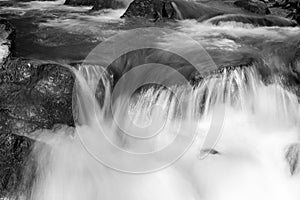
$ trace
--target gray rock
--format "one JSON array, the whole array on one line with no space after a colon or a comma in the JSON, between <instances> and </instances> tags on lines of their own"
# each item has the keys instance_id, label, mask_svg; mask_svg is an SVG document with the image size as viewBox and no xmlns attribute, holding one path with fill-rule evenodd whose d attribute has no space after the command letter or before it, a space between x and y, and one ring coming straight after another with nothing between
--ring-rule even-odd
<instances>
[{"instance_id":1,"label":"gray rock","mask_svg":"<svg viewBox=\"0 0 300 200\"><path fill-rule=\"evenodd\" d=\"M33 148L34 141L28 138L33 131L41 129L50 129L57 124L65 124L70 126L74 126L72 111L72 94L74 79L70 71L64 67L56 64L45 64L24 59L18 58L10 58L0 68L0 153L0 199L6 197L13 197L21 193L28 192L34 176L35 168L35 162L29 157L32 146ZM26 170L26 175L22 176Z\"/></svg>"},{"instance_id":2,"label":"gray rock","mask_svg":"<svg viewBox=\"0 0 300 200\"><path fill-rule=\"evenodd\" d=\"M98 10L111 8L112 9L116 9L123 8L125 7L124 3L120 2L122 1L112 0L95 0L93 6L92 10Z\"/></svg>"},{"instance_id":3,"label":"gray rock","mask_svg":"<svg viewBox=\"0 0 300 200\"><path fill-rule=\"evenodd\" d=\"M290 145L287 151L286 156L286 161L288 162L291 175L292 175L296 174L299 168L300 148L300 144L294 144Z\"/></svg>"},{"instance_id":4,"label":"gray rock","mask_svg":"<svg viewBox=\"0 0 300 200\"><path fill-rule=\"evenodd\" d=\"M266 3L263 2L258 0L238 0L233 4L244 9L250 12L258 14L270 14L270 11Z\"/></svg>"}]
</instances>

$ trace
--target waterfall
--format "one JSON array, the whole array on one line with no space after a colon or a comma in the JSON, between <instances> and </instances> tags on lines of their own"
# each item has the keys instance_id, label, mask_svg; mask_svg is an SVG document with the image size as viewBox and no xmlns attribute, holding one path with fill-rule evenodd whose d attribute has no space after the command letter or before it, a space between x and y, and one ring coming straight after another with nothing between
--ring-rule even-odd
<instances>
[{"instance_id":1,"label":"waterfall","mask_svg":"<svg viewBox=\"0 0 300 200\"><path fill-rule=\"evenodd\" d=\"M213 200L226 199L262 200L267 199L280 200L284 199L295 200L300 198L299 185L300 175L291 176L288 163L285 159L285 155L290 145L299 141L299 105L297 96L281 86L279 79L274 78L273 84L266 85L261 79L254 66L230 70L225 68L219 74L210 74L190 89L185 85L174 85L170 88L157 85L149 85L138 89L134 94L128 95L126 89L112 102L113 87L106 71L100 67L86 65L73 70L76 77L75 98L77 122L74 134L66 134L66 128L62 129L46 144L37 144L33 152L38 164L37 174L29 199L38 200L72 200L91 199L111 200L170 199L174 200L189 199ZM222 133L215 138L215 143L208 146L204 144L209 135L216 108L225 107L222 119ZM205 157L198 157L204 153L209 154Z\"/></svg>"}]
</instances>

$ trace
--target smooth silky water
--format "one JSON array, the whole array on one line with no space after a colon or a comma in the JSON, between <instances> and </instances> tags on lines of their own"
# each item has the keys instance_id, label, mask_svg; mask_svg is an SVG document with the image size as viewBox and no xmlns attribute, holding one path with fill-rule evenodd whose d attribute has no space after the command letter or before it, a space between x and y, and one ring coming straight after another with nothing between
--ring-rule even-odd
<instances>
[{"instance_id":1,"label":"smooth silky water","mask_svg":"<svg viewBox=\"0 0 300 200\"><path fill-rule=\"evenodd\" d=\"M166 121L159 136L144 142L138 141L120 134L106 111L110 97L109 92L111 88L103 70L96 69L92 66L81 66L79 70L73 70L77 78L77 88L76 92L79 122L76 126L75 135L66 128L57 131L54 138L47 139L47 145L37 145L33 151L38 161L37 175L30 198L50 200L101 199L113 200L122 199L206 199L211 200L228 199L279 199L299 199L300 195L299 187L300 179L299 174L291 175L289 165L285 158L289 146L299 141L299 104L296 96L283 88L278 80L267 86L260 80L254 65L247 68L240 68L232 71L224 70L222 74L209 76L202 81L189 92L184 91L185 86L174 86L173 91L177 91L177 98L166 88L153 86L139 92L131 100L130 106L125 109L118 107L118 113L129 112L132 118L122 118L122 123L131 127L131 131L135 132L131 125L132 121L141 126L147 126L151 117L155 126L161 126L161 121ZM116 157L118 162L126 164L126 158L122 158L117 152L105 144L99 131L104 131L107 136L120 147L129 151L149 152L160 148L173 142L175 130L179 123L184 131L175 136L184 139L193 133L192 124L196 124L196 137L194 142L185 154L175 163L165 168L152 173L138 174L130 174L114 170L98 162L84 146L82 141L89 142L88 146L93 145L107 157ZM204 159L199 159L203 141L210 126L212 109L219 104L225 105L226 110L222 134L212 152ZM104 105L92 104L97 101L94 95L98 82L92 80L100 77L105 88L106 94ZM178 110L177 101L185 101L185 110ZM141 163L137 161L133 164L147 168L147 163ZM153 162L162 162L160 157ZM157 111L155 104L162 108ZM99 122L104 129L99 130ZM180 147L180 142L175 144ZM120 98L127 98L121 95Z\"/></svg>"},{"instance_id":2,"label":"smooth silky water","mask_svg":"<svg viewBox=\"0 0 300 200\"><path fill-rule=\"evenodd\" d=\"M76 127L60 127L53 130L39 131L31 135L43 143L37 142L32 152L32 156L37 162L36 174L32 187L24 199L41 200L139 200L143 199L182 200L192 199L199 200L263 200L267 199L278 200L300 200L300 176L299 169L292 174L289 163L286 158L291 146L299 143L299 108L298 97L288 88L283 86L279 77L271 75L272 82L265 83L259 71L262 66L256 63L231 70L225 69L217 74L211 74L205 77L191 89L185 85L175 85L171 88L154 86L143 88L130 97L125 92L115 100L115 115L111 114L110 105L112 86L104 69L98 66L83 65L73 70L76 80L74 96ZM266 65L272 69L282 69L284 64L282 57L288 57L290 51L278 52L284 44L293 44L299 36L299 28L256 27L246 24L230 22L215 26L207 22L199 23L193 20L185 20L174 24L164 24L188 35L203 45L217 64L228 63L228 60L240 60L240 53L251 54L261 54ZM0 9L2 13L14 11L21 18L26 12L33 16L41 7L46 18L54 12L57 17L37 22L41 32L34 32L34 42L26 40L26 36L19 39L26 44L42 44L49 48L45 55L33 55L31 51L26 54L34 58L45 58L51 60L66 60L66 55L59 52L57 56L49 51L53 41L55 46L61 44L66 52L83 55L73 61L82 60L88 53L79 51L86 48L81 44L73 53L74 46L69 37L53 39L53 30L63 33L77 33L71 40L80 35L100 41L119 32L139 26L144 27L143 23L132 27L118 17L124 10L113 11L109 10L98 15L88 14L86 7L81 8L61 7L61 2L47 3L52 6L42 6L41 2L24 4L27 6ZM124 157L114 146L110 146L107 139L111 140L117 147L129 152L153 152L172 144L174 150L183 148L192 137L192 144L183 155L169 165L164 165L168 157L150 157L144 162ZM225 108L221 133L215 145L207 150L203 144L211 127L214 111L221 106ZM159 127L159 135L148 140L137 140L124 134L114 121L113 116L124 127L136 136L140 133L138 127L144 128L142 135L148 135ZM148 169L151 164L162 167L148 173L135 174L122 172L122 164L125 168ZM97 97L100 79L104 89L101 102ZM124 107L124 101L130 99L130 104ZM200 157L203 152L210 153L205 157ZM124 113L128 113L129 118L124 118ZM44 38L37 34L50 36ZM60 13L53 11L59 8Z\"/></svg>"}]
</instances>

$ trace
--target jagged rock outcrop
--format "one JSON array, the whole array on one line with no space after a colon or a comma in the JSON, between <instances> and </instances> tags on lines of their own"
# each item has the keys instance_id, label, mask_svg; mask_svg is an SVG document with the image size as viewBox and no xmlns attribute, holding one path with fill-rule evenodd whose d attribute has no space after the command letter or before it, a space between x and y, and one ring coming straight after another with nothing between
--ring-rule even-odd
<instances>
[{"instance_id":1,"label":"jagged rock outcrop","mask_svg":"<svg viewBox=\"0 0 300 200\"><path fill-rule=\"evenodd\" d=\"M260 14L270 14L270 11L266 3L263 2L258 0L238 0L233 4L235 5L253 13Z\"/></svg>"}]
</instances>

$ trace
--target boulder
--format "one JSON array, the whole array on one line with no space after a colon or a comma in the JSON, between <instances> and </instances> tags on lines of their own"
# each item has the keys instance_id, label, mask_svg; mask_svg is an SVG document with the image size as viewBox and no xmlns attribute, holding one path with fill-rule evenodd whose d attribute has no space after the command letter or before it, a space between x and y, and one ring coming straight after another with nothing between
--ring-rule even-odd
<instances>
[{"instance_id":1,"label":"boulder","mask_svg":"<svg viewBox=\"0 0 300 200\"><path fill-rule=\"evenodd\" d=\"M19 195L18 192L28 192L34 176L34 162L28 158L34 143L30 138L33 131L43 129L51 129L57 124L65 124L70 126L74 126L72 111L72 95L74 79L72 73L66 67L56 64L43 63L20 58L9 58L0 68L0 153L0 199L8 197L14 199L14 195ZM22 175L26 170L24 166L31 167L27 171L31 174ZM32 162L28 165L27 161Z\"/></svg>"},{"instance_id":2,"label":"boulder","mask_svg":"<svg viewBox=\"0 0 300 200\"><path fill-rule=\"evenodd\" d=\"M125 4L123 2L115 0L95 0L95 2L94 2L92 10L96 10L107 9L112 8L110 9L115 9L124 8L125 6Z\"/></svg>"},{"instance_id":3,"label":"boulder","mask_svg":"<svg viewBox=\"0 0 300 200\"><path fill-rule=\"evenodd\" d=\"M153 5L152 0L134 0L129 6L126 11L121 17L122 18L142 17L149 18L154 18L156 13L154 7L154 3Z\"/></svg>"},{"instance_id":4,"label":"boulder","mask_svg":"<svg viewBox=\"0 0 300 200\"><path fill-rule=\"evenodd\" d=\"M202 20L219 15L224 14L225 12L205 4L193 1L173 0L134 0L129 6L125 13L124 13L122 17L128 17L126 18L135 17L139 17L152 18L157 19L157 18L180 19L200 19Z\"/></svg>"},{"instance_id":5,"label":"boulder","mask_svg":"<svg viewBox=\"0 0 300 200\"><path fill-rule=\"evenodd\" d=\"M55 64L46 64L19 58L20 59L11 59L7 61L7 63L0 68L0 91L1 95L0 100L0 118L1 122L0 129L0 133L12 133L21 135L32 132L37 129L50 128L55 124L64 124L73 125L72 110L72 94L74 79L72 73L65 67Z\"/></svg>"},{"instance_id":6,"label":"boulder","mask_svg":"<svg viewBox=\"0 0 300 200\"><path fill-rule=\"evenodd\" d=\"M14 42L15 36L15 30L13 27L7 20L3 19L0 18L0 65L1 65L6 62L6 61L12 54L13 40Z\"/></svg>"},{"instance_id":7,"label":"boulder","mask_svg":"<svg viewBox=\"0 0 300 200\"><path fill-rule=\"evenodd\" d=\"M263 2L258 0L238 0L234 2L234 5L238 7L242 8L250 12L258 14L270 14L270 11L266 3Z\"/></svg>"}]
</instances>

